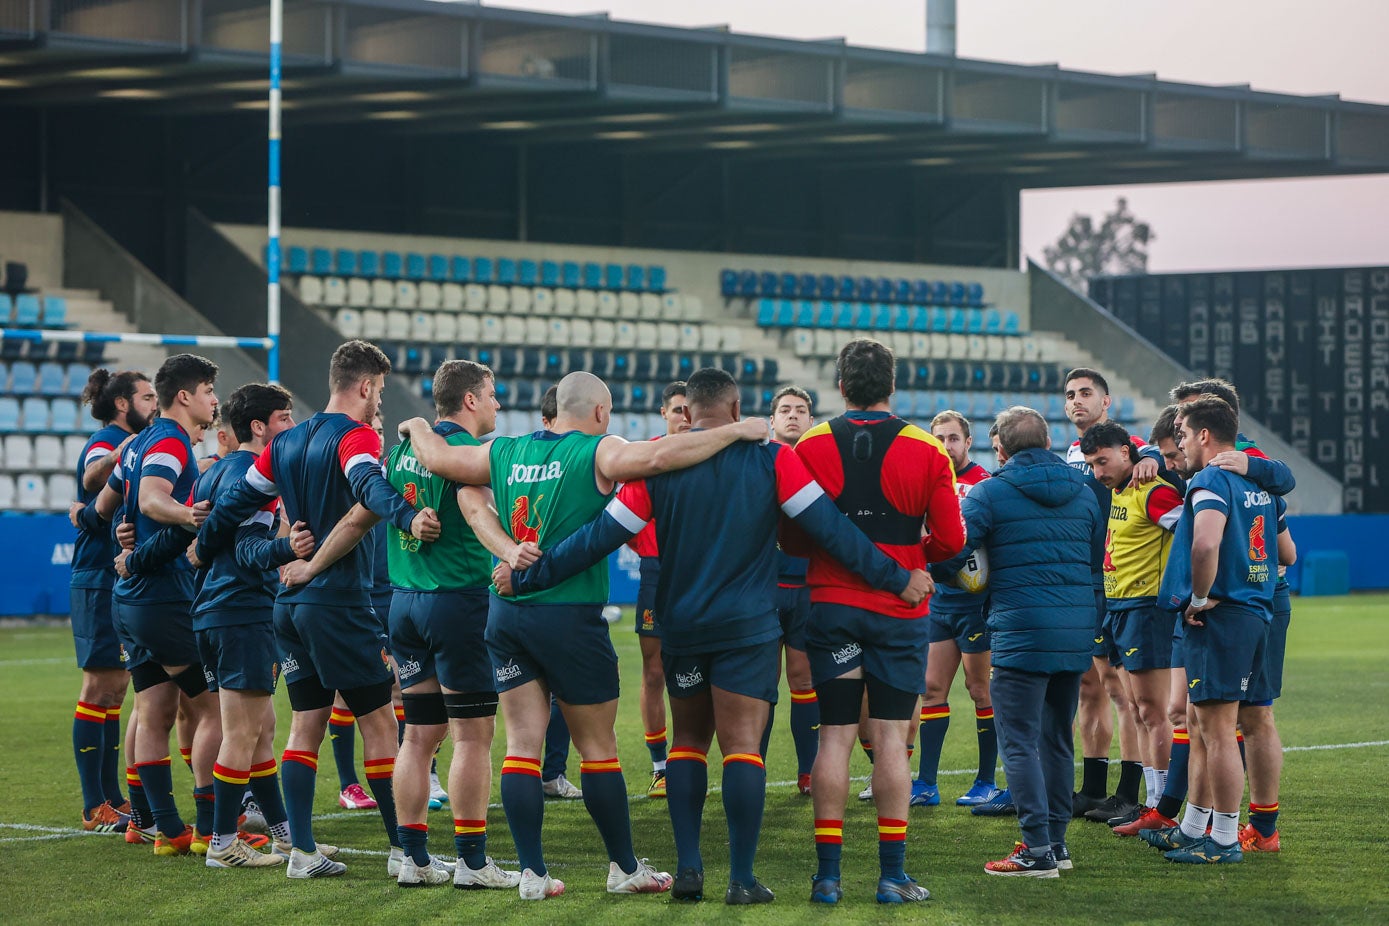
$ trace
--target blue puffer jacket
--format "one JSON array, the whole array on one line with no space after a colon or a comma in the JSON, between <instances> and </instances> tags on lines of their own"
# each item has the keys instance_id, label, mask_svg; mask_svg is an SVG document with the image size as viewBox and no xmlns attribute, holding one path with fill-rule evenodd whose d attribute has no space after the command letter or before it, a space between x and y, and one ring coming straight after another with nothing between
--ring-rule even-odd
<instances>
[{"instance_id":1,"label":"blue puffer jacket","mask_svg":"<svg viewBox=\"0 0 1389 926\"><path fill-rule=\"evenodd\" d=\"M974 548L983 547L988 554L992 665L1039 673L1084 672L1090 667L1096 608L1090 566L1102 556L1107 520L1084 476L1046 449L1027 449L1013 456L994 477L975 486L961 504L968 531L966 546L959 556L931 568L938 581L951 581Z\"/></svg>"}]
</instances>

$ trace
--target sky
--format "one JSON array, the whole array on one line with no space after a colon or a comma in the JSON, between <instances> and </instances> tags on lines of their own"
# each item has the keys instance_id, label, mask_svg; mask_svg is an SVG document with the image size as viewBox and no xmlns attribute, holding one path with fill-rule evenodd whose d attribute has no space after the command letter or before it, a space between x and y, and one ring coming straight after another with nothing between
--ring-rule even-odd
<instances>
[{"instance_id":1,"label":"sky","mask_svg":"<svg viewBox=\"0 0 1389 926\"><path fill-rule=\"evenodd\" d=\"M1155 73L1165 79L1212 84L1250 84L1255 89L1301 94L1338 94L1349 100L1389 104L1389 68L1384 63L1389 34L1389 2L1383 0L957 0L958 53L961 57L1027 64L1054 63L1070 69L1120 74ZM1102 216L1121 195L1156 232L1148 269L1155 271L1389 264L1389 176L1028 191L1023 194L1022 239L1024 253L1040 260L1042 249L1060 236L1073 212ZM804 39L842 37L854 45L912 51L925 50L925 0L547 0L508 0L487 5L573 14L607 11L616 19L689 27L726 25L736 32Z\"/></svg>"}]
</instances>

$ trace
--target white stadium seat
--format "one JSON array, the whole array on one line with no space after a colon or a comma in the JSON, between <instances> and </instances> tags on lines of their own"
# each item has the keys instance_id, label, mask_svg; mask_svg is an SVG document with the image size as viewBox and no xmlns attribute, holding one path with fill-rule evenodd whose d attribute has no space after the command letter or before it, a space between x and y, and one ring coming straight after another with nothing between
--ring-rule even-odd
<instances>
[{"instance_id":1,"label":"white stadium seat","mask_svg":"<svg viewBox=\"0 0 1389 926\"><path fill-rule=\"evenodd\" d=\"M450 311L462 311L464 304L464 288L458 283L445 283L440 286L441 294L441 308Z\"/></svg>"},{"instance_id":2,"label":"white stadium seat","mask_svg":"<svg viewBox=\"0 0 1389 926\"><path fill-rule=\"evenodd\" d=\"M322 279L316 276L306 276L298 277L297 286L299 298L306 305L318 305L323 303L323 284Z\"/></svg>"},{"instance_id":3,"label":"white stadium seat","mask_svg":"<svg viewBox=\"0 0 1389 926\"><path fill-rule=\"evenodd\" d=\"M601 291L596 294L596 304L597 302L596 314L601 317L610 318L618 318L620 313L617 299L614 293L607 291Z\"/></svg>"},{"instance_id":4,"label":"white stadium seat","mask_svg":"<svg viewBox=\"0 0 1389 926\"><path fill-rule=\"evenodd\" d=\"M662 305L661 298L653 293L641 293L639 299L639 314L642 319L660 319L662 315Z\"/></svg>"},{"instance_id":5,"label":"white stadium seat","mask_svg":"<svg viewBox=\"0 0 1389 926\"><path fill-rule=\"evenodd\" d=\"M474 315L456 315L457 327L456 344L471 345L481 342L481 321L479 317Z\"/></svg>"},{"instance_id":6,"label":"white stadium seat","mask_svg":"<svg viewBox=\"0 0 1389 926\"><path fill-rule=\"evenodd\" d=\"M681 298L682 305L680 311L681 317L693 320L699 320L703 318L703 311L702 302L698 297L691 295L686 295Z\"/></svg>"},{"instance_id":7,"label":"white stadium seat","mask_svg":"<svg viewBox=\"0 0 1389 926\"><path fill-rule=\"evenodd\" d=\"M594 343L595 331L593 322L586 319L573 319L570 323L570 345L577 347L591 347Z\"/></svg>"},{"instance_id":8,"label":"white stadium seat","mask_svg":"<svg viewBox=\"0 0 1389 926\"><path fill-rule=\"evenodd\" d=\"M409 339L413 341L427 342L434 339L435 327L433 313L417 311L410 315Z\"/></svg>"},{"instance_id":9,"label":"white stadium seat","mask_svg":"<svg viewBox=\"0 0 1389 926\"><path fill-rule=\"evenodd\" d=\"M6 510L14 508L17 492L17 488L15 478L8 474L0 474L0 510Z\"/></svg>"},{"instance_id":10,"label":"white stadium seat","mask_svg":"<svg viewBox=\"0 0 1389 926\"><path fill-rule=\"evenodd\" d=\"M371 305L376 308L389 308L395 305L396 291L394 284L390 281L381 279L371 281Z\"/></svg>"},{"instance_id":11,"label":"white stadium seat","mask_svg":"<svg viewBox=\"0 0 1389 926\"><path fill-rule=\"evenodd\" d=\"M362 324L359 337L369 340L379 340L385 336L387 325L386 312L379 310L366 310L361 313Z\"/></svg>"},{"instance_id":12,"label":"white stadium seat","mask_svg":"<svg viewBox=\"0 0 1389 926\"><path fill-rule=\"evenodd\" d=\"M680 337L680 327L674 323L662 322L657 325L657 349L664 351L678 350Z\"/></svg>"},{"instance_id":13,"label":"white stadium seat","mask_svg":"<svg viewBox=\"0 0 1389 926\"><path fill-rule=\"evenodd\" d=\"M502 338L502 343L509 345L519 345L525 343L527 330L526 325L526 319L514 316L507 316L503 319Z\"/></svg>"},{"instance_id":14,"label":"white stadium seat","mask_svg":"<svg viewBox=\"0 0 1389 926\"><path fill-rule=\"evenodd\" d=\"M576 303L575 314L584 317L593 317L598 315L598 304L597 293L591 290L579 290L575 295Z\"/></svg>"},{"instance_id":15,"label":"white stadium seat","mask_svg":"<svg viewBox=\"0 0 1389 926\"><path fill-rule=\"evenodd\" d=\"M920 332L916 332L911 335L911 357L918 359L930 358L930 338L928 334Z\"/></svg>"},{"instance_id":16,"label":"white stadium seat","mask_svg":"<svg viewBox=\"0 0 1389 926\"><path fill-rule=\"evenodd\" d=\"M636 293L624 291L618 294L618 310L620 317L631 319L641 318L640 301Z\"/></svg>"},{"instance_id":17,"label":"white stadium seat","mask_svg":"<svg viewBox=\"0 0 1389 926\"><path fill-rule=\"evenodd\" d=\"M986 359L993 361L1003 360L1005 351L1005 338L998 335L984 335L985 347L985 355Z\"/></svg>"},{"instance_id":18,"label":"white stadium seat","mask_svg":"<svg viewBox=\"0 0 1389 926\"><path fill-rule=\"evenodd\" d=\"M354 307L367 307L371 305L371 285L367 280L359 278L350 278L347 282L347 305Z\"/></svg>"},{"instance_id":19,"label":"white stadium seat","mask_svg":"<svg viewBox=\"0 0 1389 926\"><path fill-rule=\"evenodd\" d=\"M34 467L41 470L49 471L67 468L63 453L63 439L54 435L37 435L34 440Z\"/></svg>"},{"instance_id":20,"label":"white stadium seat","mask_svg":"<svg viewBox=\"0 0 1389 926\"><path fill-rule=\"evenodd\" d=\"M973 360L981 360L985 359L986 353L986 343L982 335L967 335L966 358Z\"/></svg>"},{"instance_id":21,"label":"white stadium seat","mask_svg":"<svg viewBox=\"0 0 1389 926\"><path fill-rule=\"evenodd\" d=\"M530 289L531 310L534 314L545 315L554 314L554 294L552 290L543 288Z\"/></svg>"},{"instance_id":22,"label":"white stadium seat","mask_svg":"<svg viewBox=\"0 0 1389 926\"><path fill-rule=\"evenodd\" d=\"M417 284L411 281L398 281L395 285L395 304L397 308L409 310L418 307L419 297Z\"/></svg>"},{"instance_id":23,"label":"white stadium seat","mask_svg":"<svg viewBox=\"0 0 1389 926\"><path fill-rule=\"evenodd\" d=\"M479 284L469 284L464 287L464 307L467 312L483 312L487 306L487 290Z\"/></svg>"},{"instance_id":24,"label":"white stadium seat","mask_svg":"<svg viewBox=\"0 0 1389 926\"><path fill-rule=\"evenodd\" d=\"M656 350L658 342L658 328L656 324L651 322L633 322L636 332L636 348L643 350Z\"/></svg>"},{"instance_id":25,"label":"white stadium seat","mask_svg":"<svg viewBox=\"0 0 1389 926\"><path fill-rule=\"evenodd\" d=\"M418 284L419 299L418 306L422 309L432 311L438 310L442 303L442 291L439 283L428 281L423 281Z\"/></svg>"},{"instance_id":26,"label":"white stadium seat","mask_svg":"<svg viewBox=\"0 0 1389 926\"><path fill-rule=\"evenodd\" d=\"M567 289L555 289L554 294L554 313L563 316L572 316L577 314L577 298L574 290Z\"/></svg>"},{"instance_id":27,"label":"white stadium seat","mask_svg":"<svg viewBox=\"0 0 1389 926\"><path fill-rule=\"evenodd\" d=\"M1009 337L1000 339L1003 341L1003 359L1007 361L1021 361L1023 357L1025 339L1017 337Z\"/></svg>"},{"instance_id":28,"label":"white stadium seat","mask_svg":"<svg viewBox=\"0 0 1389 926\"><path fill-rule=\"evenodd\" d=\"M711 324L700 326L701 336L700 349L704 351L717 351L723 348L723 332L721 326Z\"/></svg>"},{"instance_id":29,"label":"white stadium seat","mask_svg":"<svg viewBox=\"0 0 1389 926\"><path fill-rule=\"evenodd\" d=\"M548 333L547 344L554 346L570 346L572 334L570 320L562 318L550 318L546 320L548 327Z\"/></svg>"},{"instance_id":30,"label":"white stadium seat","mask_svg":"<svg viewBox=\"0 0 1389 926\"><path fill-rule=\"evenodd\" d=\"M76 498L77 492L77 486L74 476L64 473L54 473L47 478L47 508L58 510L66 510Z\"/></svg>"},{"instance_id":31,"label":"white stadium seat","mask_svg":"<svg viewBox=\"0 0 1389 926\"><path fill-rule=\"evenodd\" d=\"M345 338L354 339L362 336L363 326L362 313L355 309L349 308L338 309L334 317L335 325L340 335Z\"/></svg>"},{"instance_id":32,"label":"white stadium seat","mask_svg":"<svg viewBox=\"0 0 1389 926\"><path fill-rule=\"evenodd\" d=\"M792 330L791 335L795 355L799 357L812 357L815 352L815 344L814 331L809 329L797 328Z\"/></svg>"},{"instance_id":33,"label":"white stadium seat","mask_svg":"<svg viewBox=\"0 0 1389 926\"><path fill-rule=\"evenodd\" d=\"M591 322L592 328L592 337L591 344L599 347L606 348L614 346L616 338L616 327L612 321L601 319L596 319Z\"/></svg>"},{"instance_id":34,"label":"white stadium seat","mask_svg":"<svg viewBox=\"0 0 1389 926\"><path fill-rule=\"evenodd\" d=\"M323 289L322 304L332 306L341 306L345 304L347 296L345 282L339 277L329 277L324 280Z\"/></svg>"},{"instance_id":35,"label":"white stadium seat","mask_svg":"<svg viewBox=\"0 0 1389 926\"><path fill-rule=\"evenodd\" d=\"M910 356L911 346L911 337L910 332L895 331L890 333L890 337L886 338L880 338L880 340L886 340L893 351L895 356L900 357Z\"/></svg>"},{"instance_id":36,"label":"white stadium seat","mask_svg":"<svg viewBox=\"0 0 1389 926\"><path fill-rule=\"evenodd\" d=\"M614 346L618 348L632 349L636 346L637 334L635 323L625 320L621 320L614 323L615 335L613 341Z\"/></svg>"},{"instance_id":37,"label":"white stadium seat","mask_svg":"<svg viewBox=\"0 0 1389 926\"><path fill-rule=\"evenodd\" d=\"M446 312L438 312L433 315L434 329L434 340L439 343L454 343L457 338L459 316Z\"/></svg>"},{"instance_id":38,"label":"white stadium seat","mask_svg":"<svg viewBox=\"0 0 1389 926\"><path fill-rule=\"evenodd\" d=\"M87 440L86 436L82 434L67 435L63 440L63 447L62 458L70 466L75 466L76 462L80 459Z\"/></svg>"},{"instance_id":39,"label":"white stadium seat","mask_svg":"<svg viewBox=\"0 0 1389 926\"><path fill-rule=\"evenodd\" d=\"M44 509L47 505L47 483L42 477L36 474L23 474L17 477L17 494L15 507L21 510L35 511Z\"/></svg>"},{"instance_id":40,"label":"white stadium seat","mask_svg":"<svg viewBox=\"0 0 1389 926\"><path fill-rule=\"evenodd\" d=\"M4 466L11 471L25 470L34 466L34 448L32 439L27 434L12 434L5 436L3 442Z\"/></svg>"},{"instance_id":41,"label":"white stadium seat","mask_svg":"<svg viewBox=\"0 0 1389 926\"><path fill-rule=\"evenodd\" d=\"M500 314L507 312L510 307L510 290L506 287L498 285L487 286L487 312Z\"/></svg>"},{"instance_id":42,"label":"white stadium seat","mask_svg":"<svg viewBox=\"0 0 1389 926\"><path fill-rule=\"evenodd\" d=\"M524 313L531 310L532 302L532 293L530 287L512 286L509 291L509 299L510 311L518 313Z\"/></svg>"},{"instance_id":43,"label":"white stadium seat","mask_svg":"<svg viewBox=\"0 0 1389 926\"><path fill-rule=\"evenodd\" d=\"M683 301L680 295L676 293L668 293L661 297L661 317L667 320L682 321L688 319L683 314Z\"/></svg>"},{"instance_id":44,"label":"white stadium seat","mask_svg":"<svg viewBox=\"0 0 1389 926\"><path fill-rule=\"evenodd\" d=\"M678 334L677 349L684 351L696 351L700 349L701 337L701 326L693 323L685 323L678 326Z\"/></svg>"},{"instance_id":45,"label":"white stadium seat","mask_svg":"<svg viewBox=\"0 0 1389 926\"><path fill-rule=\"evenodd\" d=\"M837 356L837 341L834 330L816 329L814 333L814 355L822 357L830 357Z\"/></svg>"},{"instance_id":46,"label":"white stadium seat","mask_svg":"<svg viewBox=\"0 0 1389 926\"><path fill-rule=\"evenodd\" d=\"M484 344L495 345L503 343L503 323L500 317L493 315L483 315L480 320L480 328L479 341Z\"/></svg>"},{"instance_id":47,"label":"white stadium seat","mask_svg":"<svg viewBox=\"0 0 1389 926\"><path fill-rule=\"evenodd\" d=\"M524 343L528 345L543 346L549 344L549 326L548 319L533 316L525 318L525 332Z\"/></svg>"},{"instance_id":48,"label":"white stadium seat","mask_svg":"<svg viewBox=\"0 0 1389 926\"><path fill-rule=\"evenodd\" d=\"M407 311L393 310L386 313L386 326L384 336L391 340L409 340L411 331L411 315Z\"/></svg>"}]
</instances>

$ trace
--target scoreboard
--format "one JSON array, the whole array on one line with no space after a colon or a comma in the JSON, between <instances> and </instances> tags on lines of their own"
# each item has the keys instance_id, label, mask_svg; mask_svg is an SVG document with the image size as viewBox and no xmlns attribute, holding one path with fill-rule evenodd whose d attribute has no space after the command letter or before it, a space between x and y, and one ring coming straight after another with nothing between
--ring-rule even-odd
<instances>
[{"instance_id":1,"label":"scoreboard","mask_svg":"<svg viewBox=\"0 0 1389 926\"><path fill-rule=\"evenodd\" d=\"M1389 267L1173 274L1097 278L1090 282L1090 297L1158 348L1200 376L1226 377L1239 388L1243 411L1264 423L1342 483L1344 512L1389 512Z\"/></svg>"}]
</instances>

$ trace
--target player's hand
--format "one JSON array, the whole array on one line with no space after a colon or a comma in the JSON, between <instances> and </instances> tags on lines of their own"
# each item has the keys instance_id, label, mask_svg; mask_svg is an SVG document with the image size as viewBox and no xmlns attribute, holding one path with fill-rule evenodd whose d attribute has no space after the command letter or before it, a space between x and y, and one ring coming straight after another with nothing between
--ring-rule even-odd
<instances>
[{"instance_id":1,"label":"player's hand","mask_svg":"<svg viewBox=\"0 0 1389 926\"><path fill-rule=\"evenodd\" d=\"M126 579L130 578L131 574L127 567L127 561L132 551L129 549L122 549L114 561L114 567L120 577Z\"/></svg>"},{"instance_id":2,"label":"player's hand","mask_svg":"<svg viewBox=\"0 0 1389 926\"><path fill-rule=\"evenodd\" d=\"M1204 626L1204 621L1200 619L1199 615L1221 603L1218 599L1212 598L1208 598L1207 602L1202 606L1198 608L1188 605L1184 617L1187 624L1194 627L1200 627Z\"/></svg>"},{"instance_id":3,"label":"player's hand","mask_svg":"<svg viewBox=\"0 0 1389 926\"><path fill-rule=\"evenodd\" d=\"M313 579L316 574L310 561L300 559L280 567L280 581L287 589L307 584Z\"/></svg>"},{"instance_id":4,"label":"player's hand","mask_svg":"<svg viewBox=\"0 0 1389 926\"><path fill-rule=\"evenodd\" d=\"M312 555L316 545L316 540L305 522L297 520L291 528L289 536L292 551L299 560L307 559Z\"/></svg>"},{"instance_id":5,"label":"player's hand","mask_svg":"<svg viewBox=\"0 0 1389 926\"><path fill-rule=\"evenodd\" d=\"M498 594L502 596L513 596L515 592L511 581L513 570L507 563L499 562L494 568L492 575L492 580Z\"/></svg>"},{"instance_id":6,"label":"player's hand","mask_svg":"<svg viewBox=\"0 0 1389 926\"><path fill-rule=\"evenodd\" d=\"M732 426L736 429L739 440L746 441L755 441L766 442L770 440L772 432L769 420L761 417L750 417L742 419Z\"/></svg>"},{"instance_id":7,"label":"player's hand","mask_svg":"<svg viewBox=\"0 0 1389 926\"><path fill-rule=\"evenodd\" d=\"M117 526L116 533L118 544L123 550L133 550L135 547L135 527L133 523L129 522L122 522Z\"/></svg>"},{"instance_id":8,"label":"player's hand","mask_svg":"<svg viewBox=\"0 0 1389 926\"><path fill-rule=\"evenodd\" d=\"M1207 467L1216 467L1242 476L1248 474L1249 464L1249 455L1240 450L1227 450L1217 454L1207 463Z\"/></svg>"},{"instance_id":9,"label":"player's hand","mask_svg":"<svg viewBox=\"0 0 1389 926\"><path fill-rule=\"evenodd\" d=\"M430 424L424 419L420 417L415 417L402 421L398 426L398 435L402 438L408 438L414 428L421 428L428 431Z\"/></svg>"},{"instance_id":10,"label":"player's hand","mask_svg":"<svg viewBox=\"0 0 1389 926\"><path fill-rule=\"evenodd\" d=\"M411 534L421 541L432 542L438 539L441 534L441 524L436 511L431 508L425 508L416 514L411 523Z\"/></svg>"},{"instance_id":11,"label":"player's hand","mask_svg":"<svg viewBox=\"0 0 1389 926\"><path fill-rule=\"evenodd\" d=\"M929 573L921 569L913 569L910 573L910 580L908 585L898 596L911 607L915 607L919 605L931 594L935 591L935 584Z\"/></svg>"},{"instance_id":12,"label":"player's hand","mask_svg":"<svg viewBox=\"0 0 1389 926\"><path fill-rule=\"evenodd\" d=\"M1134 465L1131 476L1130 485L1136 487L1153 481L1158 478L1159 467L1157 462L1150 457L1141 457Z\"/></svg>"},{"instance_id":13,"label":"player's hand","mask_svg":"<svg viewBox=\"0 0 1389 926\"><path fill-rule=\"evenodd\" d=\"M126 448L138 435L137 433L131 433L117 446L114 452L118 457Z\"/></svg>"},{"instance_id":14,"label":"player's hand","mask_svg":"<svg viewBox=\"0 0 1389 926\"><path fill-rule=\"evenodd\" d=\"M514 545L506 559L506 563L514 570L524 570L533 565L541 557L541 551L538 545L533 540Z\"/></svg>"},{"instance_id":15,"label":"player's hand","mask_svg":"<svg viewBox=\"0 0 1389 926\"><path fill-rule=\"evenodd\" d=\"M86 507L84 503L74 501L70 505L68 514L69 520L74 528L80 529L78 518L79 513Z\"/></svg>"},{"instance_id":16,"label":"player's hand","mask_svg":"<svg viewBox=\"0 0 1389 926\"><path fill-rule=\"evenodd\" d=\"M199 530L210 512L212 505L211 500L204 500L195 504L188 508L188 516L189 520L188 524L194 532Z\"/></svg>"},{"instance_id":17,"label":"player's hand","mask_svg":"<svg viewBox=\"0 0 1389 926\"><path fill-rule=\"evenodd\" d=\"M203 562L197 553L198 546L196 538L188 547L185 553L185 557L194 569L201 569L206 568L208 564Z\"/></svg>"}]
</instances>

